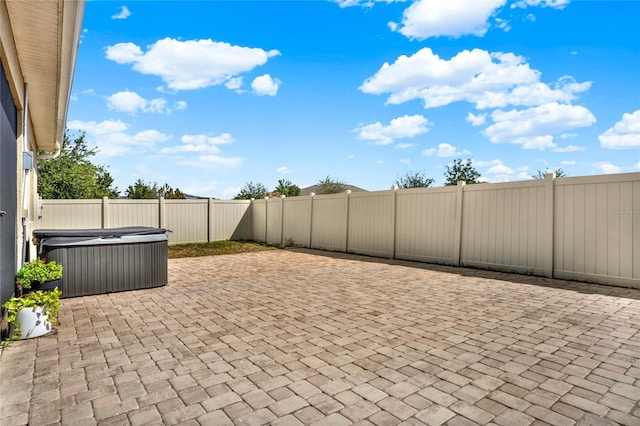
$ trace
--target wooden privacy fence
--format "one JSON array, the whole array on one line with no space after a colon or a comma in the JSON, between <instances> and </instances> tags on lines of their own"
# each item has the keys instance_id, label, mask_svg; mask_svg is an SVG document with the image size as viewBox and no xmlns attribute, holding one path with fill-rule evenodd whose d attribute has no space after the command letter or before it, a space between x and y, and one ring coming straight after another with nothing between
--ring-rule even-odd
<instances>
[{"instance_id":1,"label":"wooden privacy fence","mask_svg":"<svg viewBox=\"0 0 640 426\"><path fill-rule=\"evenodd\" d=\"M170 243L197 242L231 239L247 239L274 244L294 244L298 246L392 258L482 268L640 288L640 173L621 174L554 179L552 174L541 180L414 189L406 189L243 201L189 200L43 200L41 228L94 228L136 225L157 226L171 229Z\"/></svg>"}]
</instances>

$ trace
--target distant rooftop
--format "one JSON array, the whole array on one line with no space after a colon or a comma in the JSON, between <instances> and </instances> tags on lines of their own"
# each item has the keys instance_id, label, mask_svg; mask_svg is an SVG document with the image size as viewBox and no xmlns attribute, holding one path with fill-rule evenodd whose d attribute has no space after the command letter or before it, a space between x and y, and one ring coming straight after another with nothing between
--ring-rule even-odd
<instances>
[{"instance_id":1,"label":"distant rooftop","mask_svg":"<svg viewBox=\"0 0 640 426\"><path fill-rule=\"evenodd\" d=\"M312 193L318 194L319 185L312 185L312 186L301 188L299 196L303 196L309 195ZM353 192L367 192L367 190L351 185L346 184L345 186L346 190L350 190Z\"/></svg>"}]
</instances>

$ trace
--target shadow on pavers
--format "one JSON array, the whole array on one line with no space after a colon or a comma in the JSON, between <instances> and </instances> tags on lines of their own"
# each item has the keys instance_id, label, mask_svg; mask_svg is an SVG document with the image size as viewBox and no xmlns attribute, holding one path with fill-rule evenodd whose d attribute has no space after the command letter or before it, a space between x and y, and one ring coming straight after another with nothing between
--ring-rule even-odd
<instances>
[{"instance_id":1,"label":"shadow on pavers","mask_svg":"<svg viewBox=\"0 0 640 426\"><path fill-rule=\"evenodd\" d=\"M460 267L415 261L402 260L382 258L358 254L295 247L285 249L287 250L338 259L343 259L402 266L452 274L463 276L505 281L522 284L539 286L573 291L585 294L603 295L621 298L640 300L640 289L562 279L554 279L531 275L495 271L473 267L465 266Z\"/></svg>"}]
</instances>

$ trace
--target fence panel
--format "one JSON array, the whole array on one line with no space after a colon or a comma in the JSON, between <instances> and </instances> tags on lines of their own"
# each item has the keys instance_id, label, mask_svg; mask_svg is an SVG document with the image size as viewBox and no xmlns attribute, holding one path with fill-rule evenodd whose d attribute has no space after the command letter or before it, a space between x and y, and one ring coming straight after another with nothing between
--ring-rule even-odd
<instances>
[{"instance_id":1,"label":"fence panel","mask_svg":"<svg viewBox=\"0 0 640 426\"><path fill-rule=\"evenodd\" d=\"M455 264L455 249L457 186L439 188L403 189L397 191L396 210L396 255L397 259L413 260L449 264Z\"/></svg>"},{"instance_id":2,"label":"fence panel","mask_svg":"<svg viewBox=\"0 0 640 426\"><path fill-rule=\"evenodd\" d=\"M106 216L104 219L105 228L133 226L139 226L160 227L160 219L159 200L133 199L119 200L109 200L106 209Z\"/></svg>"},{"instance_id":3,"label":"fence panel","mask_svg":"<svg viewBox=\"0 0 640 426\"><path fill-rule=\"evenodd\" d=\"M362 192L349 194L348 219L348 236L347 251L362 254L381 257L393 257L394 239L394 215L395 191Z\"/></svg>"},{"instance_id":4,"label":"fence panel","mask_svg":"<svg viewBox=\"0 0 640 426\"><path fill-rule=\"evenodd\" d=\"M309 247L311 232L311 205L314 199L310 197L293 197L284 199L283 210L283 232L284 244L289 240L294 244L298 246Z\"/></svg>"},{"instance_id":5,"label":"fence panel","mask_svg":"<svg viewBox=\"0 0 640 426\"><path fill-rule=\"evenodd\" d=\"M208 242L208 228L207 224L208 210L208 200L203 199L201 200L168 200L164 201L164 208L162 226L172 231L169 235L169 242L173 244L199 242Z\"/></svg>"},{"instance_id":6,"label":"fence panel","mask_svg":"<svg viewBox=\"0 0 640 426\"><path fill-rule=\"evenodd\" d=\"M259 200L251 200L251 208L252 240L260 242L266 242L267 238L266 233L266 226L267 212L266 208L267 204L265 199Z\"/></svg>"},{"instance_id":7,"label":"fence panel","mask_svg":"<svg viewBox=\"0 0 640 426\"><path fill-rule=\"evenodd\" d=\"M232 240L248 240L252 239L252 234L251 229L252 225L251 220L251 202L248 200L234 200L230 201L214 200L210 200L209 237L209 241Z\"/></svg>"},{"instance_id":8,"label":"fence panel","mask_svg":"<svg viewBox=\"0 0 640 426\"><path fill-rule=\"evenodd\" d=\"M283 199L281 198L266 199L267 219L267 243L272 244L282 244L282 211Z\"/></svg>"},{"instance_id":9,"label":"fence panel","mask_svg":"<svg viewBox=\"0 0 640 426\"><path fill-rule=\"evenodd\" d=\"M508 183L471 185L465 187L463 198L463 211L461 264L465 265L485 267L489 265L496 269L540 275L544 274L545 200L545 180Z\"/></svg>"},{"instance_id":10,"label":"fence panel","mask_svg":"<svg viewBox=\"0 0 640 426\"><path fill-rule=\"evenodd\" d=\"M562 178L556 180L554 203L555 210L554 221L555 225L554 248L554 277L609 282L624 285L640 286L640 173L616 175Z\"/></svg>"},{"instance_id":11,"label":"fence panel","mask_svg":"<svg viewBox=\"0 0 640 426\"><path fill-rule=\"evenodd\" d=\"M495 184L487 184L348 194L348 193L279 199L243 201L193 200L42 200L39 228L91 228L133 226L165 227L174 231L170 238L171 243L229 239L250 239L278 244L289 238L299 245L315 248L421 261L462 265L627 286L640 288L640 172L626 174L537 180Z\"/></svg>"},{"instance_id":12,"label":"fence panel","mask_svg":"<svg viewBox=\"0 0 640 426\"><path fill-rule=\"evenodd\" d=\"M347 227L347 213L348 193L322 195L314 196L312 216L313 216L311 238L311 247L335 251L346 251Z\"/></svg>"},{"instance_id":13,"label":"fence panel","mask_svg":"<svg viewBox=\"0 0 640 426\"><path fill-rule=\"evenodd\" d=\"M41 207L41 218L38 227L42 229L93 229L102 228L102 200L42 200Z\"/></svg>"}]
</instances>

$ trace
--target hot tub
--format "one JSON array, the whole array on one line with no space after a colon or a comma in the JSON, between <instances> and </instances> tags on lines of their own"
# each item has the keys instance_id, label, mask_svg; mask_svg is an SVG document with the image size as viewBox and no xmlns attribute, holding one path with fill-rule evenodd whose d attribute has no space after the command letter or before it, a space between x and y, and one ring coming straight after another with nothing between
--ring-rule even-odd
<instances>
[{"instance_id":1,"label":"hot tub","mask_svg":"<svg viewBox=\"0 0 640 426\"><path fill-rule=\"evenodd\" d=\"M33 233L40 257L56 261L63 264L62 297L84 296L157 287L166 285L168 278L168 257L167 253L168 239L168 229L145 227L123 227L121 228L91 229L46 229L34 230Z\"/></svg>"}]
</instances>

